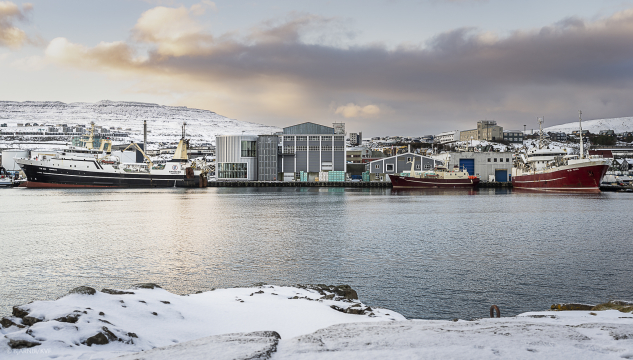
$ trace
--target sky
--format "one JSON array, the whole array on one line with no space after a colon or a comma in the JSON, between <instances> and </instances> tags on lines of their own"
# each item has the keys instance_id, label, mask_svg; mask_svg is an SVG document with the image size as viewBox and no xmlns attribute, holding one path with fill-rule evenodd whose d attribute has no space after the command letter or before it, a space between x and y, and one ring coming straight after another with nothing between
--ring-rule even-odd
<instances>
[{"instance_id":1,"label":"sky","mask_svg":"<svg viewBox=\"0 0 633 360\"><path fill-rule=\"evenodd\" d=\"M474 128L478 120L494 120L505 129L537 128L537 117L545 116L545 127L577 120L578 110L583 110L583 120L633 116L633 1L611 0L416 0L261 1L91 0L38 0L27 2L0 0L0 100L28 101L96 102L101 100L134 101L206 109L234 119L283 127L307 121L328 125L344 121L348 132L362 131L365 137L392 135L414 136Z\"/></svg>"}]
</instances>

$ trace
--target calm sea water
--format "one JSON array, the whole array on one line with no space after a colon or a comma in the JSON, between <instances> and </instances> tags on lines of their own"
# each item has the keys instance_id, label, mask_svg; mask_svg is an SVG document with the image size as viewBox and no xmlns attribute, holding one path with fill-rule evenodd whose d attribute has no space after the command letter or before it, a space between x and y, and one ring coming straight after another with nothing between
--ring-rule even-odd
<instances>
[{"instance_id":1,"label":"calm sea water","mask_svg":"<svg viewBox=\"0 0 633 360\"><path fill-rule=\"evenodd\" d=\"M221 287L245 286L258 282L284 285L314 283L348 284L358 291L360 299L369 305L390 308L410 318L444 319L485 317L491 304L498 304L504 316L544 309L557 302L600 303L614 298L633 300L633 193L606 193L589 195L567 194L518 193L507 190L483 189L476 192L398 192L386 189L295 188L224 188L136 190L41 190L21 189L0 189L0 315L10 314L11 306L39 299L54 299L77 286L126 288L137 282L156 282L170 291L181 294Z\"/></svg>"}]
</instances>

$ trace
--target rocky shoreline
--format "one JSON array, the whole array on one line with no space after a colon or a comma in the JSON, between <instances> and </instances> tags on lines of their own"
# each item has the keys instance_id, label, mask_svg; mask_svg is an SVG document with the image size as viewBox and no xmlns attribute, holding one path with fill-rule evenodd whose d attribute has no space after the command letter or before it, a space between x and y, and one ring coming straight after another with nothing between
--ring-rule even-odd
<instances>
[{"instance_id":1,"label":"rocky shoreline","mask_svg":"<svg viewBox=\"0 0 633 360\"><path fill-rule=\"evenodd\" d=\"M361 355L368 358L425 356L429 357L484 358L499 354L519 358L570 358L566 354L590 355L595 358L618 356L633 359L633 302L613 301L599 305L577 304L554 304L549 311L527 313L508 318L443 321L435 320L407 320L402 315L386 309L371 307L361 302L356 292L349 285L300 285L289 287L258 284L251 287L215 290L182 296L170 293L154 283L134 284L130 289L97 289L81 286L54 301L39 301L13 307L12 315L0 319L0 353L17 357L26 354L31 358L62 357L76 359L86 356L105 359L119 356L131 359L205 358L211 352L218 359L325 358L333 352Z\"/></svg>"}]
</instances>

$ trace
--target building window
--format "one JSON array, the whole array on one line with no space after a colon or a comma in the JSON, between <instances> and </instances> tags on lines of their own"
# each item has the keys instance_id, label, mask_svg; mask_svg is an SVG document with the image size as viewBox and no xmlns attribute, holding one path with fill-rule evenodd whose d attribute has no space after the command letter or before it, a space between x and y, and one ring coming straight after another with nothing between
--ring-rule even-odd
<instances>
[{"instance_id":1,"label":"building window","mask_svg":"<svg viewBox=\"0 0 633 360\"><path fill-rule=\"evenodd\" d=\"M305 136L297 136L296 139L298 141L306 141L307 139L307 137Z\"/></svg>"},{"instance_id":2,"label":"building window","mask_svg":"<svg viewBox=\"0 0 633 360\"><path fill-rule=\"evenodd\" d=\"M247 179L247 163L218 163L218 178L233 179Z\"/></svg>"},{"instance_id":3,"label":"building window","mask_svg":"<svg viewBox=\"0 0 633 360\"><path fill-rule=\"evenodd\" d=\"M407 157L406 160L408 162L412 162L412 157Z\"/></svg>"},{"instance_id":4,"label":"building window","mask_svg":"<svg viewBox=\"0 0 633 360\"><path fill-rule=\"evenodd\" d=\"M322 136L321 139L323 141L332 141L332 136Z\"/></svg>"},{"instance_id":5,"label":"building window","mask_svg":"<svg viewBox=\"0 0 633 360\"><path fill-rule=\"evenodd\" d=\"M307 146L297 146L296 149L298 151L307 151Z\"/></svg>"},{"instance_id":6,"label":"building window","mask_svg":"<svg viewBox=\"0 0 633 360\"><path fill-rule=\"evenodd\" d=\"M488 162L491 162L491 158L488 158Z\"/></svg>"},{"instance_id":7,"label":"building window","mask_svg":"<svg viewBox=\"0 0 633 360\"><path fill-rule=\"evenodd\" d=\"M284 146L283 149L283 153L286 154L293 154L294 152L294 146Z\"/></svg>"},{"instance_id":8,"label":"building window","mask_svg":"<svg viewBox=\"0 0 633 360\"><path fill-rule=\"evenodd\" d=\"M293 136L284 136L283 139L285 141L294 142L294 138L296 137Z\"/></svg>"},{"instance_id":9,"label":"building window","mask_svg":"<svg viewBox=\"0 0 633 360\"><path fill-rule=\"evenodd\" d=\"M332 151L332 146L330 145L324 145L320 148L322 148L322 151Z\"/></svg>"},{"instance_id":10,"label":"building window","mask_svg":"<svg viewBox=\"0 0 633 360\"><path fill-rule=\"evenodd\" d=\"M497 162L497 158L494 158L494 162Z\"/></svg>"},{"instance_id":11,"label":"building window","mask_svg":"<svg viewBox=\"0 0 633 360\"><path fill-rule=\"evenodd\" d=\"M375 166L375 169L379 169L380 167L377 163Z\"/></svg>"},{"instance_id":12,"label":"building window","mask_svg":"<svg viewBox=\"0 0 633 360\"><path fill-rule=\"evenodd\" d=\"M430 169L431 167L431 165L429 164L425 164L424 167L424 169Z\"/></svg>"},{"instance_id":13,"label":"building window","mask_svg":"<svg viewBox=\"0 0 633 360\"><path fill-rule=\"evenodd\" d=\"M420 164L416 164L418 165L415 165L415 169L418 170L420 170Z\"/></svg>"},{"instance_id":14,"label":"building window","mask_svg":"<svg viewBox=\"0 0 633 360\"><path fill-rule=\"evenodd\" d=\"M241 141L241 157L256 157L256 141Z\"/></svg>"},{"instance_id":15,"label":"building window","mask_svg":"<svg viewBox=\"0 0 633 360\"><path fill-rule=\"evenodd\" d=\"M334 151L343 151L343 146L334 146Z\"/></svg>"},{"instance_id":16,"label":"building window","mask_svg":"<svg viewBox=\"0 0 633 360\"><path fill-rule=\"evenodd\" d=\"M334 141L344 141L344 136L334 136Z\"/></svg>"},{"instance_id":17,"label":"building window","mask_svg":"<svg viewBox=\"0 0 633 360\"><path fill-rule=\"evenodd\" d=\"M309 140L312 141L319 141L319 136L309 136Z\"/></svg>"},{"instance_id":18,"label":"building window","mask_svg":"<svg viewBox=\"0 0 633 360\"><path fill-rule=\"evenodd\" d=\"M394 170L394 164L386 164L386 171L389 172L393 172Z\"/></svg>"},{"instance_id":19,"label":"building window","mask_svg":"<svg viewBox=\"0 0 633 360\"><path fill-rule=\"evenodd\" d=\"M503 158L499 158L499 161L502 162L503 162Z\"/></svg>"},{"instance_id":20,"label":"building window","mask_svg":"<svg viewBox=\"0 0 633 360\"><path fill-rule=\"evenodd\" d=\"M309 151L318 151L320 150L319 146L309 146Z\"/></svg>"},{"instance_id":21,"label":"building window","mask_svg":"<svg viewBox=\"0 0 633 360\"><path fill-rule=\"evenodd\" d=\"M506 162L510 162L510 159L508 158L506 158Z\"/></svg>"}]
</instances>

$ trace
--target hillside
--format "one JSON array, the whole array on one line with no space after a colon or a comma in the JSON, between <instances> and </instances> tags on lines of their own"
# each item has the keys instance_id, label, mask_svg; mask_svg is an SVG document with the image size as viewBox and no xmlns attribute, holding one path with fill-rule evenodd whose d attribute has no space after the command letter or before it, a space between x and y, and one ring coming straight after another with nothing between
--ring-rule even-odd
<instances>
[{"instance_id":1,"label":"hillside","mask_svg":"<svg viewBox=\"0 0 633 360\"><path fill-rule=\"evenodd\" d=\"M187 121L187 137L191 139L193 143L215 142L215 135L236 134L269 134L281 130L277 127L258 124L230 119L211 111L182 107L166 106L148 103L104 101L88 103L36 102L30 101L22 102L0 101L0 123L5 123L9 126L3 129L8 130L17 129L24 130L24 128L16 128L16 123L36 123L40 125L49 124L69 124L88 125L92 120L97 125L113 128L131 129L131 140L142 140L143 121L147 120L149 133L148 142L160 142L167 143L176 141L180 138L182 121Z\"/></svg>"},{"instance_id":2,"label":"hillside","mask_svg":"<svg viewBox=\"0 0 633 360\"><path fill-rule=\"evenodd\" d=\"M621 118L602 119L592 120L583 120L582 124L583 130L587 130L591 133L597 134L601 130L614 130L616 134L624 132L633 132L633 117L623 117ZM546 132L563 132L568 134L579 129L578 121L547 127L543 129ZM530 129L527 133L531 133Z\"/></svg>"}]
</instances>

